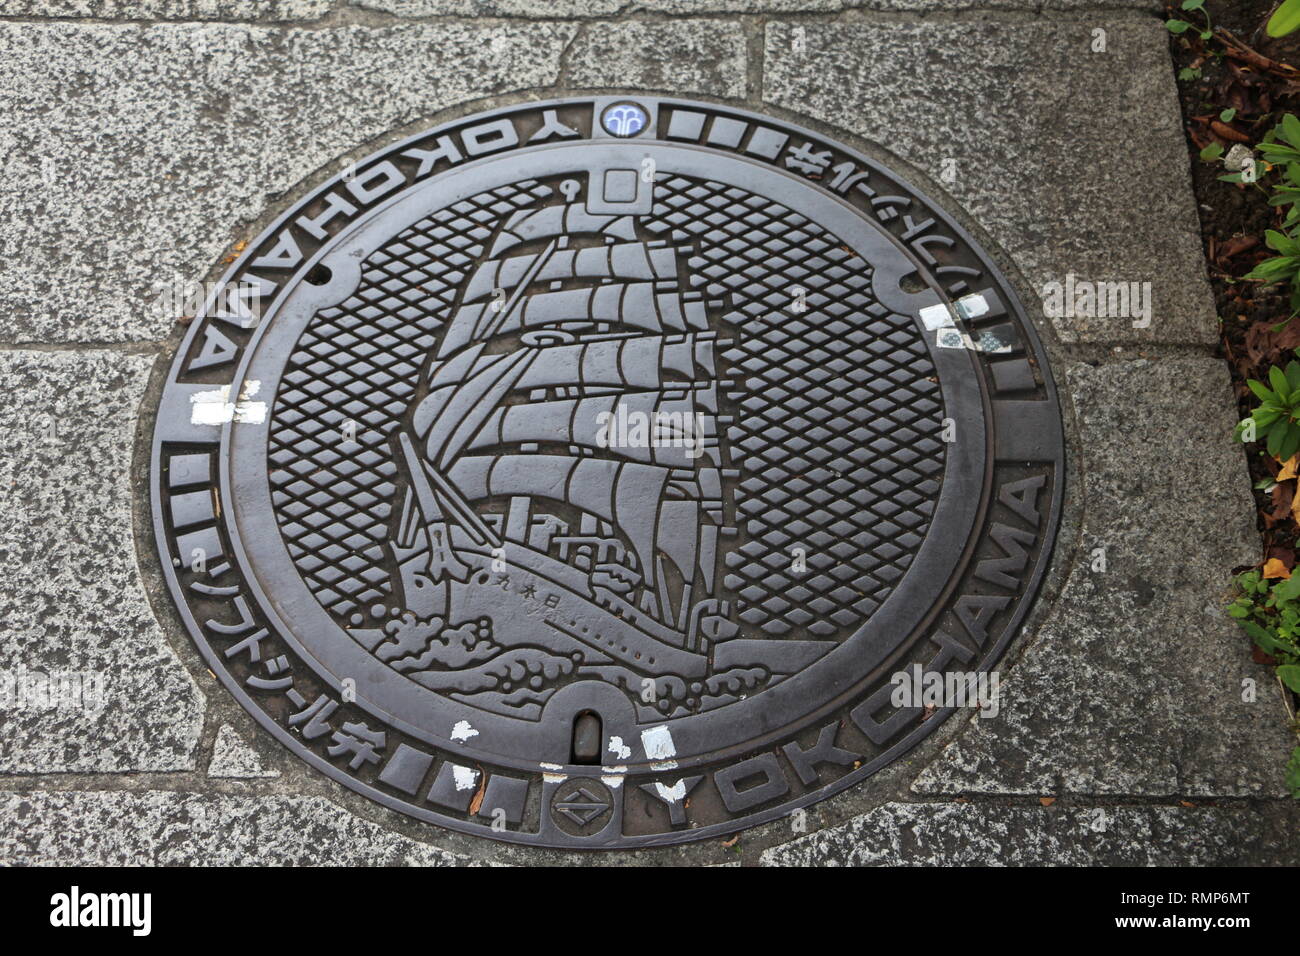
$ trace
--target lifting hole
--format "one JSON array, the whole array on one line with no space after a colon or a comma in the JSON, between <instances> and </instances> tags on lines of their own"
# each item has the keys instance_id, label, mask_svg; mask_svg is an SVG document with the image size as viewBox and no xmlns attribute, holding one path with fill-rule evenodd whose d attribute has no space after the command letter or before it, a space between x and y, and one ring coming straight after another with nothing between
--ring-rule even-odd
<instances>
[{"instance_id":1,"label":"lifting hole","mask_svg":"<svg viewBox=\"0 0 1300 956\"><path fill-rule=\"evenodd\" d=\"M913 295L923 291L928 287L917 271L913 271L899 278L899 287L903 292Z\"/></svg>"},{"instance_id":2,"label":"lifting hole","mask_svg":"<svg viewBox=\"0 0 1300 956\"><path fill-rule=\"evenodd\" d=\"M328 284L332 278L332 270L327 266L322 263L318 263L308 271L305 277L305 281L310 284L318 286L323 286Z\"/></svg>"}]
</instances>

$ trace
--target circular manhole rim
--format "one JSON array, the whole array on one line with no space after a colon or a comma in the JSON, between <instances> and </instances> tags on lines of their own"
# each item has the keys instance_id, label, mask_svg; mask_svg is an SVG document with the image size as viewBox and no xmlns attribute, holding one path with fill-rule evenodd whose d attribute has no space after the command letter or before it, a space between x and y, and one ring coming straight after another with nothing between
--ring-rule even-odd
<instances>
[{"instance_id":1,"label":"circular manhole rim","mask_svg":"<svg viewBox=\"0 0 1300 956\"><path fill-rule=\"evenodd\" d=\"M201 633L194 615L178 594L180 586L168 561L161 489L160 460L161 441L156 430L160 409L153 409L149 439L150 515L154 523L154 539L168 592L192 639L211 670L246 710L299 758L350 789L390 809L460 833L501 842L560 849L621 849L691 843L761 825L835 796L896 761L936 730L956 708L943 707L871 760L829 784L768 809L701 827L646 835L620 836L614 845L565 843L545 840L540 833L511 830L486 832L486 826L446 815L393 796L357 778L312 751L263 709L228 670L214 647L194 635ZM355 168L396 154L403 148L464 125L467 121L581 103L626 102L654 103L658 107L689 107L780 127L782 131L830 145L867 169L891 179L906 190L980 258L989 279L1006 297L1005 308L1026 338L1026 352L1036 360L1046 400L1061 421L1061 405L1045 347L1014 286L999 265L994 244L977 242L950 209L931 198L936 194L918 189L893 167L852 145L855 136L836 129L829 133L788 120L783 114L767 114L694 98L647 95L634 91L612 95L603 93L514 102L486 110L458 111L455 117L388 143L351 165ZM1041 545L1013 615L984 654L980 672L995 666L1037 603L1058 536L1065 489L1066 446L1062 432L1055 452L1052 497L1043 510ZM224 286L247 266L256 250L315 200L346 179L346 170L329 177L301 193L247 245L245 250L222 274L218 286ZM182 370L201 325L196 316L166 368L167 384ZM380 203L362 212L359 222L384 204ZM417 183L408 183L397 195L408 193ZM871 224L864 212L854 206L854 212Z\"/></svg>"}]
</instances>

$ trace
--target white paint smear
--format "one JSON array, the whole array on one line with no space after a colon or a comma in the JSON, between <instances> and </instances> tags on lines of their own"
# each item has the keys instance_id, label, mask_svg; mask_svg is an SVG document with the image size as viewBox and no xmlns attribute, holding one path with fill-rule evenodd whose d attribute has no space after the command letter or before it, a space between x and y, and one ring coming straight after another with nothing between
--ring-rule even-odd
<instances>
[{"instance_id":1,"label":"white paint smear","mask_svg":"<svg viewBox=\"0 0 1300 956\"><path fill-rule=\"evenodd\" d=\"M454 784L457 791L472 790L476 789L479 774L477 770L457 765L453 765L452 769Z\"/></svg>"},{"instance_id":2,"label":"white paint smear","mask_svg":"<svg viewBox=\"0 0 1300 956\"><path fill-rule=\"evenodd\" d=\"M230 385L211 390L197 392L189 396L192 404L191 424L220 426L229 423L261 424L265 422L267 407L265 402L250 400L260 389L260 381L251 380L244 383L236 402L229 401Z\"/></svg>"},{"instance_id":3,"label":"white paint smear","mask_svg":"<svg viewBox=\"0 0 1300 956\"><path fill-rule=\"evenodd\" d=\"M609 740L608 747L609 751L615 755L619 760L626 760L630 758L632 754L631 748L625 745L621 736L611 736Z\"/></svg>"},{"instance_id":4,"label":"white paint smear","mask_svg":"<svg viewBox=\"0 0 1300 956\"><path fill-rule=\"evenodd\" d=\"M684 780L679 780L677 783L670 787L658 782L654 783L658 796L666 803L674 803L685 799L686 795L686 786Z\"/></svg>"},{"instance_id":5,"label":"white paint smear","mask_svg":"<svg viewBox=\"0 0 1300 956\"><path fill-rule=\"evenodd\" d=\"M459 742L464 742L480 733L472 727L467 720L461 720L454 725L451 734L451 740Z\"/></svg>"}]
</instances>

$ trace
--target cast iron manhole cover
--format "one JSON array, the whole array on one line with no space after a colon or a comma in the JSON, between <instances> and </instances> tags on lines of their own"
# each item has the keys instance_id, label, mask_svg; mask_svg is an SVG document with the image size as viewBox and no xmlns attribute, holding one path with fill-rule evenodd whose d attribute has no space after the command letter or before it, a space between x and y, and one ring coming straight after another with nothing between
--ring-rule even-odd
<instances>
[{"instance_id":1,"label":"cast iron manhole cover","mask_svg":"<svg viewBox=\"0 0 1300 956\"><path fill-rule=\"evenodd\" d=\"M184 619L211 667L257 719L303 759L356 790L413 816L481 836L563 847L635 846L705 838L774 818L842 789L896 759L942 720L918 698L896 698L896 673L986 671L1022 621L1049 554L1062 490L1062 438L1053 385L1041 347L1005 279L958 225L896 175L826 137L772 118L701 103L637 96L531 103L457 121L382 150L320 188L249 245L190 329L162 394L152 452L153 512L165 572Z\"/></svg>"}]
</instances>

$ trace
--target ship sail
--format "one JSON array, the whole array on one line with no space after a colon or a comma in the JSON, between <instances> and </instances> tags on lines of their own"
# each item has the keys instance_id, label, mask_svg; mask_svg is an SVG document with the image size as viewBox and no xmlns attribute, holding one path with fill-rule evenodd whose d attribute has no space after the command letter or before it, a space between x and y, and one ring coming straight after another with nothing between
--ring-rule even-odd
<instances>
[{"instance_id":1,"label":"ship sail","mask_svg":"<svg viewBox=\"0 0 1300 956\"><path fill-rule=\"evenodd\" d=\"M618 279L652 281L674 281L677 277L676 250L667 246L653 248L639 242L618 242L603 246L555 250L535 275L535 281L553 281L559 279ZM539 255L535 253L488 260L479 266L466 284L462 301L469 303L493 297L498 289L513 289L529 274Z\"/></svg>"},{"instance_id":2,"label":"ship sail","mask_svg":"<svg viewBox=\"0 0 1300 956\"><path fill-rule=\"evenodd\" d=\"M703 296L683 288L680 265L690 250L638 237L634 216L589 214L571 189L566 202L515 212L501 224L485 261L466 279L402 441L405 455L418 457L421 479L408 491L401 515L399 564L405 589L421 589L427 607L448 607L463 570L446 545L480 550L497 538L524 549L521 566L592 602L621 630L619 641L591 638L593 649L643 663L669 658L653 649L666 645L695 654L705 652L704 635L727 631L700 621L718 609L714 593L720 535L729 534L723 482L729 471L719 430L717 344ZM483 523L483 509L508 507L496 531ZM689 666L700 674L706 658ZM443 550L431 558L435 538Z\"/></svg>"},{"instance_id":3,"label":"ship sail","mask_svg":"<svg viewBox=\"0 0 1300 956\"><path fill-rule=\"evenodd\" d=\"M583 398L566 398L494 408L483 426L466 447L466 451L479 451L497 446L545 443L581 446L592 449L606 449L612 454L633 460L679 468L694 468L701 457L718 466L712 423L717 410L716 385L699 388L676 388L651 391L628 391ZM647 427L648 433L643 440L617 441L618 433L634 427ZM628 425L628 423L654 422L654 426Z\"/></svg>"}]
</instances>

